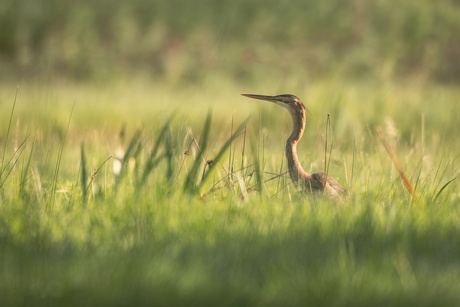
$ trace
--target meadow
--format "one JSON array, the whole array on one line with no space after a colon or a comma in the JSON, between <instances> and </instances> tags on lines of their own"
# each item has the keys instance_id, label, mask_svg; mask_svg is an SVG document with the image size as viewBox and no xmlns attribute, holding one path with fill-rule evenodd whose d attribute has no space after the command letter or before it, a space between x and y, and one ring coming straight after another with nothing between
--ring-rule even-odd
<instances>
[{"instance_id":1,"label":"meadow","mask_svg":"<svg viewBox=\"0 0 460 307\"><path fill-rule=\"evenodd\" d=\"M457 306L460 302L460 205L458 117L460 93L455 39L458 11L453 1L441 1L433 8L428 1L406 2L392 18L391 27L381 27L386 17L395 12L391 1L367 5L364 0L343 4L331 0L321 4L274 5L278 15L259 2L207 2L197 9L180 0L181 10L174 10L165 2L135 1L114 6L110 15L103 8L114 2L98 1L71 5L42 0L41 5L52 9L33 11L28 5L6 6L0 15L11 31L0 31L1 54L0 85L0 292L2 306L104 305L121 306L177 305L260 306L319 306ZM268 94L292 93L300 97L309 110L306 131L298 147L299 157L306 171L315 172L326 170L345 187L349 195L340 202L321 195L307 196L296 191L289 178L284 155L285 141L292 129L289 113L274 104L242 98L241 93ZM395 164L396 158L415 192L410 194ZM396 157L390 157L378 135L378 128ZM280 28L276 22L280 15L290 20ZM28 23L13 23L11 11Z\"/></svg>"}]
</instances>

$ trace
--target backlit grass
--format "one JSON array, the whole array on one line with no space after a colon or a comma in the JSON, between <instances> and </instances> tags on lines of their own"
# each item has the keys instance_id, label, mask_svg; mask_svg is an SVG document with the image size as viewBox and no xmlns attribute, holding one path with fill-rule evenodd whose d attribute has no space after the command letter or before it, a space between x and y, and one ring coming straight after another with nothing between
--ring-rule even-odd
<instances>
[{"instance_id":1,"label":"backlit grass","mask_svg":"<svg viewBox=\"0 0 460 307\"><path fill-rule=\"evenodd\" d=\"M207 304L218 305L296 305L308 303L315 305L456 305L460 300L459 226L460 222L458 163L459 143L455 134L460 128L456 118L458 90L452 87L389 84L380 86L325 80L311 84L307 89L294 86L290 92L299 96L310 110L306 132L297 149L305 170L323 171L327 113L332 115L328 143L332 148L328 172L348 190L349 197L342 202L316 197L306 197L296 192L285 172L284 143L291 130L289 114L273 104L245 100L239 93L279 94L277 86L268 84L252 88L225 82L218 90L211 84L178 89L136 81L98 86L63 84L47 90L27 84L21 85L13 112L16 87L3 85L1 92L1 147L4 160L0 178L0 295L8 305L97 305ZM416 191L414 197L406 190L397 170L374 131L379 126Z\"/></svg>"}]
</instances>

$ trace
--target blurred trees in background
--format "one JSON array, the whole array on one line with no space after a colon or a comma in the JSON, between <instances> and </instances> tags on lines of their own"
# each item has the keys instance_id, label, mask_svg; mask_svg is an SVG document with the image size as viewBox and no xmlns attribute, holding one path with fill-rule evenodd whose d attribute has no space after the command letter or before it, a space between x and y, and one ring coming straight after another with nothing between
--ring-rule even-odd
<instances>
[{"instance_id":1,"label":"blurred trees in background","mask_svg":"<svg viewBox=\"0 0 460 307\"><path fill-rule=\"evenodd\" d=\"M283 75L301 71L311 77L336 75L349 78L368 78L383 73L397 78L417 75L435 82L460 82L460 0L380 0L328 1L306 0L283 1L263 0L203 0L199 1L179 0L142 0L120 1L112 0L74 1L52 0L2 0L0 7L0 80L30 77L54 76L79 80L102 79L139 73L148 77L193 82L218 74L236 80L251 80L268 74Z\"/></svg>"}]
</instances>

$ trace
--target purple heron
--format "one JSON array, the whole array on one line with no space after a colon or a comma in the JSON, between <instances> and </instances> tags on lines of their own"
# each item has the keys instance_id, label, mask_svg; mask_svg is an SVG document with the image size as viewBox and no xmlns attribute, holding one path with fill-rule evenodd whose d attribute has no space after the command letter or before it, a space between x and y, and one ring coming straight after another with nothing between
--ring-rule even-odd
<instances>
[{"instance_id":1,"label":"purple heron","mask_svg":"<svg viewBox=\"0 0 460 307\"><path fill-rule=\"evenodd\" d=\"M290 176L292 183L302 191L312 193L325 191L330 196L338 196L344 194L345 192L344 188L332 177L322 172L311 174L307 173L300 164L296 147L302 136L306 125L306 112L309 112L299 98L293 95L287 94L272 96L246 94L242 94L243 96L251 98L273 102L287 109L292 117L293 126L291 135L287 139L285 152Z\"/></svg>"}]
</instances>

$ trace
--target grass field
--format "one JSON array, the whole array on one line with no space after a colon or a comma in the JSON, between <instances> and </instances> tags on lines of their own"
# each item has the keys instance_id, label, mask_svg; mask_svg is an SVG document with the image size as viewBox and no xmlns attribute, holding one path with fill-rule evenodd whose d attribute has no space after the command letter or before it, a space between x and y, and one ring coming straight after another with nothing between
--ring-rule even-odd
<instances>
[{"instance_id":1,"label":"grass field","mask_svg":"<svg viewBox=\"0 0 460 307\"><path fill-rule=\"evenodd\" d=\"M137 81L122 87L116 84L96 87L64 84L47 90L27 85L19 89L15 105L16 87L2 87L2 146L4 154L1 181L1 296L11 305L103 304L118 305L181 304L244 305L295 305L303 303L318 305L456 305L459 301L460 206L457 177L459 144L455 136L459 126L455 119L459 92L453 88L393 85L385 88L336 83L332 81L317 82L300 93L312 114L298 152L306 170L323 171L326 114L330 112L332 120L329 144L333 143L328 171L348 189L349 199L341 203L322 198L306 198L294 190L285 172L284 141L290 131L290 118L273 105L248 100L238 95L251 89L228 85L221 93L191 88L176 94L165 86L156 88ZM409 194L374 130L377 125L381 128L416 190L415 198ZM233 134L238 133L218 162L205 170L206 178L202 183L204 160L214 160ZM114 174L115 153L124 150L120 174ZM214 109L209 129L204 128L209 108ZM267 92L262 87L253 92Z\"/></svg>"},{"instance_id":2,"label":"grass field","mask_svg":"<svg viewBox=\"0 0 460 307\"><path fill-rule=\"evenodd\" d=\"M290 7L280 2L205 1L199 4L186 1L150 1L139 0L116 4L110 0L68 3L44 0L33 2L7 0L0 10L0 299L2 306L149 306L153 305L246 306L458 306L460 302L460 150L458 38L458 4L444 0L433 6L430 1L375 1L292 1ZM341 201L299 194L289 180L284 154L285 142L291 131L291 119L287 111L270 103L246 99L241 93L276 95L286 93L298 95L310 111L304 136L297 148L301 162L308 173L326 170L346 188L349 196ZM414 196L408 190L395 164L396 158L414 190ZM378 128L396 157L390 157L378 135Z\"/></svg>"}]
</instances>

